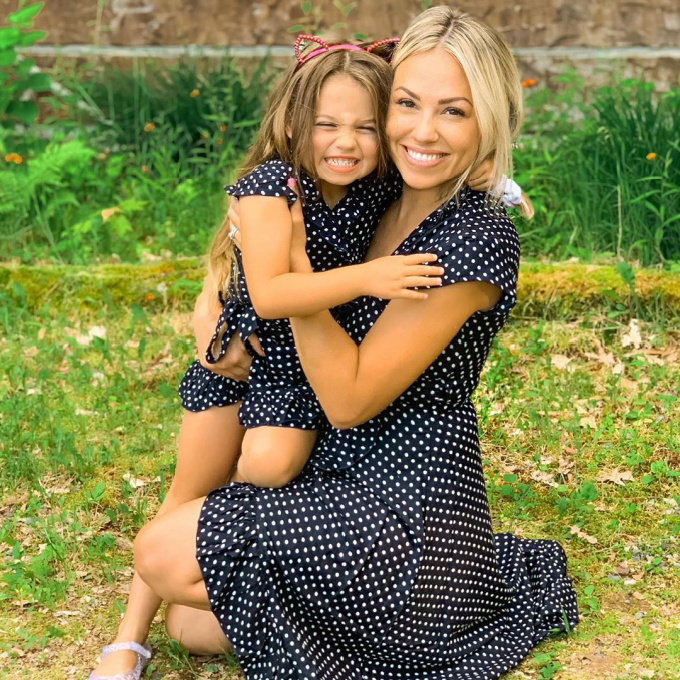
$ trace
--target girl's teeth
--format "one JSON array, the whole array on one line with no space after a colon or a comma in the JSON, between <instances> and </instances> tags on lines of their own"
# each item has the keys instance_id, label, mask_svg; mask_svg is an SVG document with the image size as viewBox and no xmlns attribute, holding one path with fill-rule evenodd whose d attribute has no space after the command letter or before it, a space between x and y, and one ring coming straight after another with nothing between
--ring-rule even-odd
<instances>
[{"instance_id":1,"label":"girl's teeth","mask_svg":"<svg viewBox=\"0 0 680 680\"><path fill-rule=\"evenodd\" d=\"M356 164L356 161L351 159L342 159L326 158L326 161L330 164L346 167L352 166Z\"/></svg>"},{"instance_id":2,"label":"girl's teeth","mask_svg":"<svg viewBox=\"0 0 680 680\"><path fill-rule=\"evenodd\" d=\"M408 155L416 160L423 161L432 161L437 159L441 157L441 154L423 154L412 150L407 148Z\"/></svg>"}]
</instances>

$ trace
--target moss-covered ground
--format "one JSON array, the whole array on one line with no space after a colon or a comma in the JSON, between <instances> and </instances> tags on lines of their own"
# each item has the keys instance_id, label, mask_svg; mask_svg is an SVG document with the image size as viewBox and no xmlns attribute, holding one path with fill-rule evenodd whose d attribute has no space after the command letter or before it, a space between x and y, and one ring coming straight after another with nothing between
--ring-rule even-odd
<instances>
[{"instance_id":1,"label":"moss-covered ground","mask_svg":"<svg viewBox=\"0 0 680 680\"><path fill-rule=\"evenodd\" d=\"M638 270L633 289L612 267L526 265L523 269L518 309L494 348L476 396L491 507L496 528L529 537L556 537L566 549L583 619L570 636L557 636L542 644L509 678L592 680L672 679L680 676L680 362L680 275ZM57 680L87 677L102 645L110 641L124 603L132 565L131 540L157 507L172 474L180 412L175 386L194 353L189 310L203 273L196 260L124 267L0 268L0 677ZM172 679L239 677L232 659L187 659L175 643L167 640L159 622L151 634L156 653L149 676Z\"/></svg>"}]
</instances>

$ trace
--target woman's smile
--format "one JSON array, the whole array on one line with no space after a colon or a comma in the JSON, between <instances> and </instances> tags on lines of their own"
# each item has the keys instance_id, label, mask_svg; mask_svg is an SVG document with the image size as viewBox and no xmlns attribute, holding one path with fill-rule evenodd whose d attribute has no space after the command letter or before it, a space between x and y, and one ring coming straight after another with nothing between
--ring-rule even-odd
<instances>
[{"instance_id":1,"label":"woman's smile","mask_svg":"<svg viewBox=\"0 0 680 680\"><path fill-rule=\"evenodd\" d=\"M480 133L474 110L472 94L468 80L458 61L443 49L435 49L405 58L396 68L388 116L387 129L392 157L407 187L414 190L432 190L435 197L441 188L468 171L475 161L480 141Z\"/></svg>"}]
</instances>

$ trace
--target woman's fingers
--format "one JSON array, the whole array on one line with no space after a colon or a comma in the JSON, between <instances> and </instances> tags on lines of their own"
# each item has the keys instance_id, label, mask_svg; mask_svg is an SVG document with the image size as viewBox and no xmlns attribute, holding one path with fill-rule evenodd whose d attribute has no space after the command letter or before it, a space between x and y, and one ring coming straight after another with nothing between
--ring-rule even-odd
<instances>
[{"instance_id":1,"label":"woman's fingers","mask_svg":"<svg viewBox=\"0 0 680 680\"><path fill-rule=\"evenodd\" d=\"M252 334L248 337L248 341L255 352L262 357L266 356L264 351L257 335Z\"/></svg>"},{"instance_id":2,"label":"woman's fingers","mask_svg":"<svg viewBox=\"0 0 680 680\"><path fill-rule=\"evenodd\" d=\"M238 229L240 229L240 209L239 205L238 198L234 197L230 197L229 206L227 216L232 225Z\"/></svg>"}]
</instances>

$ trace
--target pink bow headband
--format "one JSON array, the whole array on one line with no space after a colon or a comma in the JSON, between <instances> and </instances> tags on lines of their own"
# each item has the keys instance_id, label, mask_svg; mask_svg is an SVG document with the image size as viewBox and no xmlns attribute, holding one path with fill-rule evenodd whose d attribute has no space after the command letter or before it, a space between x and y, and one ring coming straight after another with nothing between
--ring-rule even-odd
<instances>
[{"instance_id":1,"label":"pink bow headband","mask_svg":"<svg viewBox=\"0 0 680 680\"><path fill-rule=\"evenodd\" d=\"M297 37L294 47L295 55L299 66L319 55L326 52L336 50L374 52L376 49L386 45L395 45L399 43L400 38L396 37L384 39L370 44L365 47L363 46L349 43L333 44L329 44L321 39L311 35L303 34ZM301 55L302 44L311 42L320 46L305 55Z\"/></svg>"}]
</instances>

